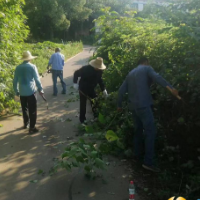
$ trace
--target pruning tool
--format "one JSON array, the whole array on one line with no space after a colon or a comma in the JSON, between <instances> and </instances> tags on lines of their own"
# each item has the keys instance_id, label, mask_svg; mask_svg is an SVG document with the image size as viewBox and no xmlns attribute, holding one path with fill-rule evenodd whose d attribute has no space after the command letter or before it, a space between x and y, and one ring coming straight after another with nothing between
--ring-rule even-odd
<instances>
[{"instance_id":1,"label":"pruning tool","mask_svg":"<svg viewBox=\"0 0 200 200\"><path fill-rule=\"evenodd\" d=\"M46 103L47 109L48 111L48 102L44 95L45 94L40 94L43 99Z\"/></svg>"}]
</instances>

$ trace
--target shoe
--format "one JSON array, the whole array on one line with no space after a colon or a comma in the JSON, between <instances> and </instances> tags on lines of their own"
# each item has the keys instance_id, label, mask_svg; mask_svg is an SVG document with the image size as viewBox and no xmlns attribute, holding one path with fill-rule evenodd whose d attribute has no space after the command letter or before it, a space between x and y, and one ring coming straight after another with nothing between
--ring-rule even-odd
<instances>
[{"instance_id":1,"label":"shoe","mask_svg":"<svg viewBox=\"0 0 200 200\"><path fill-rule=\"evenodd\" d=\"M148 166L143 164L142 166L143 168L153 172L159 173L160 171L160 169L155 167L156 166Z\"/></svg>"},{"instance_id":2,"label":"shoe","mask_svg":"<svg viewBox=\"0 0 200 200\"><path fill-rule=\"evenodd\" d=\"M51 95L56 97L58 95L56 94Z\"/></svg>"},{"instance_id":3,"label":"shoe","mask_svg":"<svg viewBox=\"0 0 200 200\"><path fill-rule=\"evenodd\" d=\"M30 127L29 123L25 124L24 124L23 128L26 129L30 128Z\"/></svg>"},{"instance_id":4,"label":"shoe","mask_svg":"<svg viewBox=\"0 0 200 200\"><path fill-rule=\"evenodd\" d=\"M35 128L30 128L29 130L29 134L32 134L40 132L39 131L39 129Z\"/></svg>"},{"instance_id":5,"label":"shoe","mask_svg":"<svg viewBox=\"0 0 200 200\"><path fill-rule=\"evenodd\" d=\"M61 95L62 94L66 94L66 92L62 91Z\"/></svg>"},{"instance_id":6,"label":"shoe","mask_svg":"<svg viewBox=\"0 0 200 200\"><path fill-rule=\"evenodd\" d=\"M86 126L87 125L87 121L83 121L85 122L81 122L81 125Z\"/></svg>"}]
</instances>

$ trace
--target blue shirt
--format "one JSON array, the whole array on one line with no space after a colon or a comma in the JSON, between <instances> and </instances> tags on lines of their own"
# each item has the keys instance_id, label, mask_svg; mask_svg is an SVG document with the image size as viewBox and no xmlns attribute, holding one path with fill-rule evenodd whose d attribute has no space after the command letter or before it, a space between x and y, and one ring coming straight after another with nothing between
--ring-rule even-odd
<instances>
[{"instance_id":1,"label":"blue shirt","mask_svg":"<svg viewBox=\"0 0 200 200\"><path fill-rule=\"evenodd\" d=\"M59 52L55 53L51 56L51 57L49 61L49 65L52 65L52 70L63 70L64 62L64 55Z\"/></svg>"},{"instance_id":2,"label":"blue shirt","mask_svg":"<svg viewBox=\"0 0 200 200\"><path fill-rule=\"evenodd\" d=\"M119 90L118 99L118 107L122 107L123 94L128 93L128 97L129 109L132 110L139 108L147 107L153 105L153 101L150 90L150 87L153 82L155 82L164 87L168 86L171 88L173 88L164 78L154 71L152 67L144 65L139 65L138 67L134 69L130 72L121 86Z\"/></svg>"},{"instance_id":3,"label":"blue shirt","mask_svg":"<svg viewBox=\"0 0 200 200\"><path fill-rule=\"evenodd\" d=\"M17 96L19 95L22 96L29 96L33 95L36 91L36 85L38 89L38 91L43 92L43 89L40 80L38 72L37 67L29 62L25 61L22 64L16 67L14 76L13 85L14 90Z\"/></svg>"}]
</instances>

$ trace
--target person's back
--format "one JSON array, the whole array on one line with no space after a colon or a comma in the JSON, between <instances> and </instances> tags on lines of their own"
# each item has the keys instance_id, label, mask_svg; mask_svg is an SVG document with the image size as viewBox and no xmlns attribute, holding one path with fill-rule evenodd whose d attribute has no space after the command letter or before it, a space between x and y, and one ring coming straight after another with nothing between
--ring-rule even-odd
<instances>
[{"instance_id":1,"label":"person's back","mask_svg":"<svg viewBox=\"0 0 200 200\"><path fill-rule=\"evenodd\" d=\"M81 70L80 69L81 73L80 77L81 77L79 85L80 85L80 89L84 90L83 91L91 89L91 90L95 90L94 89L97 85L101 79L103 71L99 71L95 70L92 66L89 65L83 66Z\"/></svg>"},{"instance_id":2,"label":"person's back","mask_svg":"<svg viewBox=\"0 0 200 200\"><path fill-rule=\"evenodd\" d=\"M66 94L66 84L63 79L63 75L64 59L65 59L63 54L60 53L61 49L56 47L55 52L51 57L48 64L47 68L49 71L49 67L52 66L52 72L53 88L53 96L57 96L58 91L57 86L57 78L58 76L60 80L62 85L63 91L62 89L62 94Z\"/></svg>"},{"instance_id":3,"label":"person's back","mask_svg":"<svg viewBox=\"0 0 200 200\"><path fill-rule=\"evenodd\" d=\"M51 57L51 58L49 62L50 63L52 64L52 69L55 70L63 70L64 62L64 55L59 52L54 53Z\"/></svg>"},{"instance_id":4,"label":"person's back","mask_svg":"<svg viewBox=\"0 0 200 200\"><path fill-rule=\"evenodd\" d=\"M32 56L30 52L28 51L27 51L23 53L23 55L22 59L24 62L16 67L13 82L13 88L17 97L19 95L22 108L22 109L24 124L23 128L25 129L29 128L29 133L31 134L36 133L39 131L35 126L37 118L37 106L36 89L36 85L41 96L43 96L44 92L40 80L37 68L36 66L30 63L30 61L36 58L36 56Z\"/></svg>"},{"instance_id":5,"label":"person's back","mask_svg":"<svg viewBox=\"0 0 200 200\"><path fill-rule=\"evenodd\" d=\"M20 96L29 96L36 92L36 85L38 81L40 81L37 79L39 79L36 66L30 63L25 61L26 62L24 62L18 66L16 68L15 72L16 76L15 76L19 84L19 90ZM42 90L40 83L38 84L38 88ZM36 84L35 83L36 81Z\"/></svg>"},{"instance_id":6,"label":"person's back","mask_svg":"<svg viewBox=\"0 0 200 200\"><path fill-rule=\"evenodd\" d=\"M138 67L134 69L129 73L127 77L127 81L129 101L129 106L131 110L135 108L139 108L149 106L153 103L152 100L150 89L150 84L151 86L152 81L149 76L149 70L150 66L143 65L139 65Z\"/></svg>"}]
</instances>

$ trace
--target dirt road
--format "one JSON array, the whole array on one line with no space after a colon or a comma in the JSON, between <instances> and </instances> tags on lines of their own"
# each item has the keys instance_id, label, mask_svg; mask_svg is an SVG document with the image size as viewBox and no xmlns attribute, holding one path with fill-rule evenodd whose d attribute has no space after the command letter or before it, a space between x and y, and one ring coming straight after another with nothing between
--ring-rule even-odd
<instances>
[{"instance_id":1,"label":"dirt road","mask_svg":"<svg viewBox=\"0 0 200 200\"><path fill-rule=\"evenodd\" d=\"M60 94L56 97L52 97L52 85L51 74L46 75L42 79L45 95L49 102L49 110L46 109L46 105L38 95L38 114L37 127L41 129L40 133L33 135L28 135L28 131L21 129L23 122L21 116L11 116L3 118L0 122L3 126L0 130L0 200L87 200L91 199L100 200L108 200L112 199L119 200L124 200L128 199L128 180L129 172L127 169L127 164L114 158L108 160L110 164L106 172L102 172L102 178L101 176L94 181L87 180L84 176L83 170L79 169L68 172L64 170L61 171L53 177L49 177L48 173L49 169L53 166L55 158L59 157L67 143L78 140L78 137L76 137L78 120L77 116L79 107L79 102L76 97L78 94L71 86L73 85L72 78L74 71L87 63L89 58L93 52L90 47L86 47L81 53L66 62L64 70L64 77L68 87L67 95L62 95L60 83L58 86ZM47 173L42 176L37 174L39 169L43 170ZM91 115L89 109L88 118ZM36 183L30 183L31 179ZM68 101L75 101L73 102L66 102Z\"/></svg>"}]
</instances>

